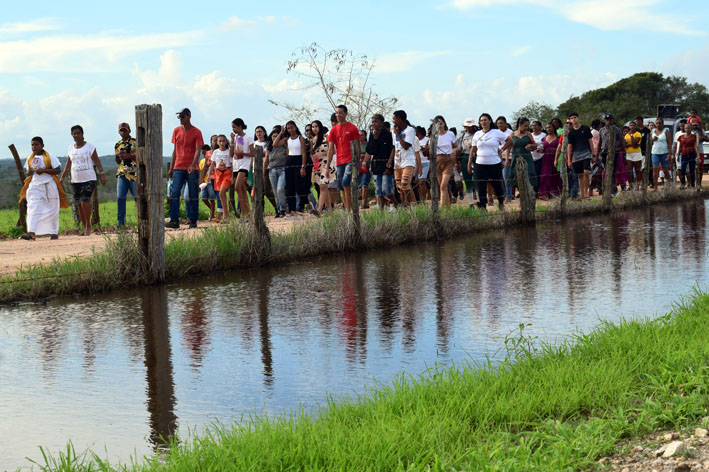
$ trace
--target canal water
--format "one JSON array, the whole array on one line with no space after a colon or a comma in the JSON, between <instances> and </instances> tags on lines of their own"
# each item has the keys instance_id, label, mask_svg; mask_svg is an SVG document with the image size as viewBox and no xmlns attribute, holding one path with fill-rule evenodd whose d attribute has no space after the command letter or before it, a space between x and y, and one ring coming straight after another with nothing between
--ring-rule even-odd
<instances>
[{"instance_id":1,"label":"canal water","mask_svg":"<svg viewBox=\"0 0 709 472\"><path fill-rule=\"evenodd\" d=\"M25 458L41 459L40 445L57 452L71 440L77 451L90 447L102 457L125 462L152 452L162 437L177 429L183 435L219 421L225 423L252 415L316 410L329 396L353 396L389 382L399 373L419 374L432 366L503 357L505 336L517 333L519 324L526 324L525 335L553 341L592 329L602 320L663 314L674 301L709 282L707 254L707 205L701 201L683 204L481 234L460 239L294 263L278 267L230 272L155 288L119 291L103 296L53 300L48 303L0 307L0 471L30 464Z\"/></svg>"}]
</instances>

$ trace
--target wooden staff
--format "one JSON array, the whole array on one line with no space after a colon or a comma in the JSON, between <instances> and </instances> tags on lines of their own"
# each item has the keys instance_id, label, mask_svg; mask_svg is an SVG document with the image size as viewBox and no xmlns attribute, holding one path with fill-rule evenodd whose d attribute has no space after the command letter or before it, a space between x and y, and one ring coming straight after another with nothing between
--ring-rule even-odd
<instances>
[{"instance_id":1,"label":"wooden staff","mask_svg":"<svg viewBox=\"0 0 709 472\"><path fill-rule=\"evenodd\" d=\"M8 146L10 151L13 156L17 169L21 184L23 185L26 178L21 160L19 155L16 149L14 143ZM27 231L27 223L26 219L27 213L27 202L25 197L19 203L19 216L16 225L18 227L22 227L25 232Z\"/></svg>"}]
</instances>

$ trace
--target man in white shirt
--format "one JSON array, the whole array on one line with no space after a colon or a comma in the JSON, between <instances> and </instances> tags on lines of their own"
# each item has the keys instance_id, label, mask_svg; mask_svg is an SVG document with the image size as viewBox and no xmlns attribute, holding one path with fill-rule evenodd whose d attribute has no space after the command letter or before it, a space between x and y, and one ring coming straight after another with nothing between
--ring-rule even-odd
<instances>
[{"instance_id":1,"label":"man in white shirt","mask_svg":"<svg viewBox=\"0 0 709 472\"><path fill-rule=\"evenodd\" d=\"M402 203L406 206L417 201L412 190L411 183L414 173L414 169L421 167L420 160L414 151L414 144L416 137L415 129L409 124L405 110L396 110L393 115L394 132L393 132L394 144L396 151L400 158L400 167L399 172L401 176L400 183L400 191Z\"/></svg>"}]
</instances>

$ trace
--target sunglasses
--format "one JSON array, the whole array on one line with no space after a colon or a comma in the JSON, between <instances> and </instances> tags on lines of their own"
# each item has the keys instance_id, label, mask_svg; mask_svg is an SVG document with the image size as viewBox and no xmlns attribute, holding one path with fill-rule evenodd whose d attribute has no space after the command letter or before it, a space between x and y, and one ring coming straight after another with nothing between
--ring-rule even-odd
<instances>
[{"instance_id":1,"label":"sunglasses","mask_svg":"<svg viewBox=\"0 0 709 472\"><path fill-rule=\"evenodd\" d=\"M122 131L124 131L129 132L130 130L126 128L121 128L120 127L119 132Z\"/></svg>"}]
</instances>

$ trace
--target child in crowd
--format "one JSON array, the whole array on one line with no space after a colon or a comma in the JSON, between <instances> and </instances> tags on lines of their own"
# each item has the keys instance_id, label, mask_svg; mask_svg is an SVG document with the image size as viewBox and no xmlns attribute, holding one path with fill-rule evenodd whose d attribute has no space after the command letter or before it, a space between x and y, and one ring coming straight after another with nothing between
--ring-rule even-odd
<instances>
[{"instance_id":1,"label":"child in crowd","mask_svg":"<svg viewBox=\"0 0 709 472\"><path fill-rule=\"evenodd\" d=\"M229 148L229 143L225 135L218 135L217 140L217 144L218 148L212 151L210 171L213 171L215 176L215 190L219 192L219 197L223 208L228 208L227 203L227 190L231 187L233 178L232 159ZM229 211L223 212L223 223L229 223L230 219Z\"/></svg>"},{"instance_id":2,"label":"child in crowd","mask_svg":"<svg viewBox=\"0 0 709 472\"><path fill-rule=\"evenodd\" d=\"M593 196L594 189L598 190L599 195L602 195L602 178L604 165L596 153L591 158L590 170L589 171L590 181L589 196Z\"/></svg>"},{"instance_id":3,"label":"child in crowd","mask_svg":"<svg viewBox=\"0 0 709 472\"><path fill-rule=\"evenodd\" d=\"M201 149L202 158L199 163L200 173L200 179L201 198L203 202L209 209L209 219L213 221L216 219L215 213L217 196L214 187L214 171L211 165L212 161L211 160L212 151L210 146L205 144Z\"/></svg>"}]
</instances>

